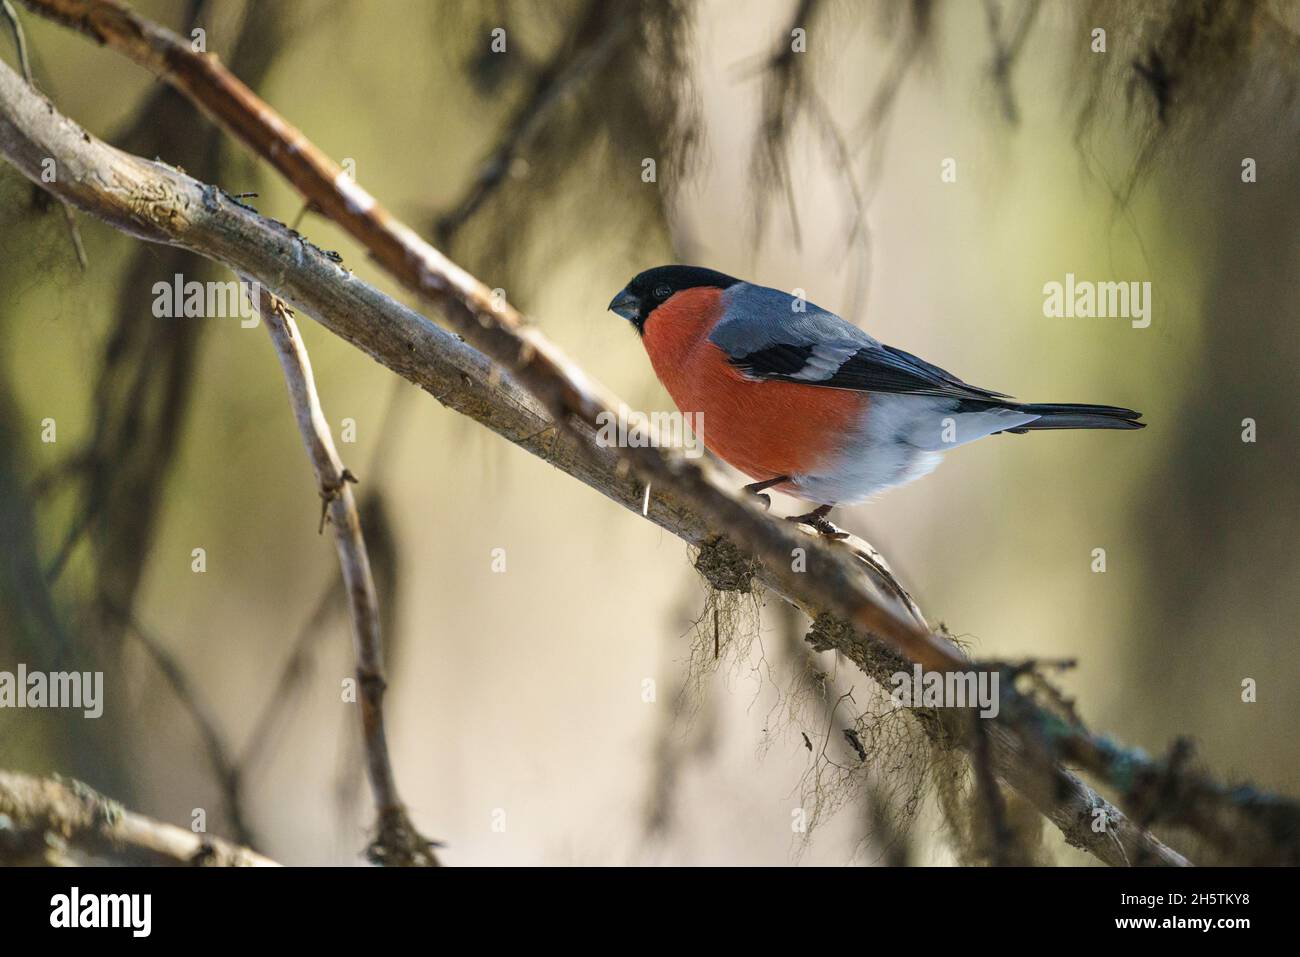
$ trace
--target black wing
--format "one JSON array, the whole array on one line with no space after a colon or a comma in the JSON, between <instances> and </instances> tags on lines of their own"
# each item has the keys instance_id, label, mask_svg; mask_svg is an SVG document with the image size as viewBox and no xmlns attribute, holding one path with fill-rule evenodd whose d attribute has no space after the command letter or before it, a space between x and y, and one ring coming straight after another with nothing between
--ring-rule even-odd
<instances>
[{"instance_id":1,"label":"black wing","mask_svg":"<svg viewBox=\"0 0 1300 957\"><path fill-rule=\"evenodd\" d=\"M997 403L1009 396L967 384L944 370L902 350L883 345L852 349L841 346L793 345L784 343L769 346L754 352L729 358L732 364L751 377L798 382L810 385L857 391L925 395Z\"/></svg>"}]
</instances>

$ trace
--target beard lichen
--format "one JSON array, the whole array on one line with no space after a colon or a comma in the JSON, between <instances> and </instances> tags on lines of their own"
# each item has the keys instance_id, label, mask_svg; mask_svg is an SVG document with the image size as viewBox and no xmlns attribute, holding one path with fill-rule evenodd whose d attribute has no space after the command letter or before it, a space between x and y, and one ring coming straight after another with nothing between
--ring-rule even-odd
<instances>
[{"instance_id":1,"label":"beard lichen","mask_svg":"<svg viewBox=\"0 0 1300 957\"><path fill-rule=\"evenodd\" d=\"M1004 791L997 840L973 770L972 758L963 748L950 716L932 708L901 707L893 701L891 676L910 672L910 663L880 642L863 640L847 622L825 613L808 622L802 613L789 608L782 630L788 635L781 661L788 666L788 679L777 680L764 650L757 666L752 663L753 646L760 638L762 604L758 562L723 536L703 541L692 559L707 591L704 606L691 625L690 657L682 694L701 700L707 682L726 659L734 668L767 674L776 695L764 731L763 752L781 736L807 753L808 766L794 789L797 797L796 855L807 848L815 831L845 806L856 802L868 807L868 820L889 822L888 834L873 826L863 837L857 853L877 850L881 856L905 857L910 835L931 798L941 820L939 827L961 863L1013 862L1034 864L1041 856L1041 816L1012 792ZM853 668L840 669L841 655Z\"/></svg>"},{"instance_id":2,"label":"beard lichen","mask_svg":"<svg viewBox=\"0 0 1300 957\"><path fill-rule=\"evenodd\" d=\"M1041 857L1041 817L1014 793L1001 788L1003 808L997 840L990 825L991 817L975 781L971 755L963 748L950 714L931 708L900 707L891 696L892 675L910 672L910 664L882 643L862 640L846 622L827 614L817 616L804 636L806 672L819 678L791 697L790 716L817 730L809 735L810 764L801 781L798 794L807 819L801 843L805 847L818 825L860 796L871 802L869 821L889 821L889 833L867 832L860 848L875 847L881 855L892 855L904 844L930 798L939 815L941 830L961 863L1037 863ZM854 686L837 696L821 660L826 651L845 656L869 679L864 690Z\"/></svg>"},{"instance_id":3,"label":"beard lichen","mask_svg":"<svg viewBox=\"0 0 1300 957\"><path fill-rule=\"evenodd\" d=\"M757 560L747 555L728 539L717 536L700 543L692 562L703 581L706 593L704 606L690 627L691 643L686 687L695 692L702 692L704 684L725 659L742 668L749 662L754 642L759 637L761 608L760 595L755 578L761 566Z\"/></svg>"}]
</instances>

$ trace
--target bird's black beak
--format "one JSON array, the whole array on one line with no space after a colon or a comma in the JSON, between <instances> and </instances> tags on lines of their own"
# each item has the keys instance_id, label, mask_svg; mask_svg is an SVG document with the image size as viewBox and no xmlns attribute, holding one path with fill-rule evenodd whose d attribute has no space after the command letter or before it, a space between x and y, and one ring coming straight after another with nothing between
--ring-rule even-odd
<instances>
[{"instance_id":1,"label":"bird's black beak","mask_svg":"<svg viewBox=\"0 0 1300 957\"><path fill-rule=\"evenodd\" d=\"M634 324L639 324L641 318L640 313L641 304L638 297L624 288L613 299L607 308Z\"/></svg>"}]
</instances>

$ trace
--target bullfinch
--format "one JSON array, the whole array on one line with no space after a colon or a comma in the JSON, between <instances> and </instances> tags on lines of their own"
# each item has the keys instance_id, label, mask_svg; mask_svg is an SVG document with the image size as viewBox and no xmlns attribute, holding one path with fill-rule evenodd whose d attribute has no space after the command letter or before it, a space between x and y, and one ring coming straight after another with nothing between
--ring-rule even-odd
<instances>
[{"instance_id":1,"label":"bullfinch","mask_svg":"<svg viewBox=\"0 0 1300 957\"><path fill-rule=\"evenodd\" d=\"M770 505L764 490L773 488L819 505L814 511L791 519L837 537L841 534L826 518L834 506L860 503L882 490L908 482L933 471L945 451L989 435L1052 429L1139 429L1140 412L1103 405L1017 403L1006 395L967 384L939 367L879 341L835 314L781 290L755 285L707 268L669 264L639 273L613 299L608 308L634 325L658 377L682 412L699 416L704 447L756 481L744 488Z\"/></svg>"}]
</instances>

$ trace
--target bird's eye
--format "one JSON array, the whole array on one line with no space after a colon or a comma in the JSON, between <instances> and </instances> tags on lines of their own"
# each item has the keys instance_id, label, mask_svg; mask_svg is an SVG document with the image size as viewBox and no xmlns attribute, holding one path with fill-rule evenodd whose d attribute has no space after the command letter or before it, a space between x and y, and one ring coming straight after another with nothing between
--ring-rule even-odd
<instances>
[{"instance_id":1,"label":"bird's eye","mask_svg":"<svg viewBox=\"0 0 1300 957\"><path fill-rule=\"evenodd\" d=\"M671 286L664 284L660 284L653 289L653 294L656 299L666 299L671 295L672 291Z\"/></svg>"}]
</instances>

